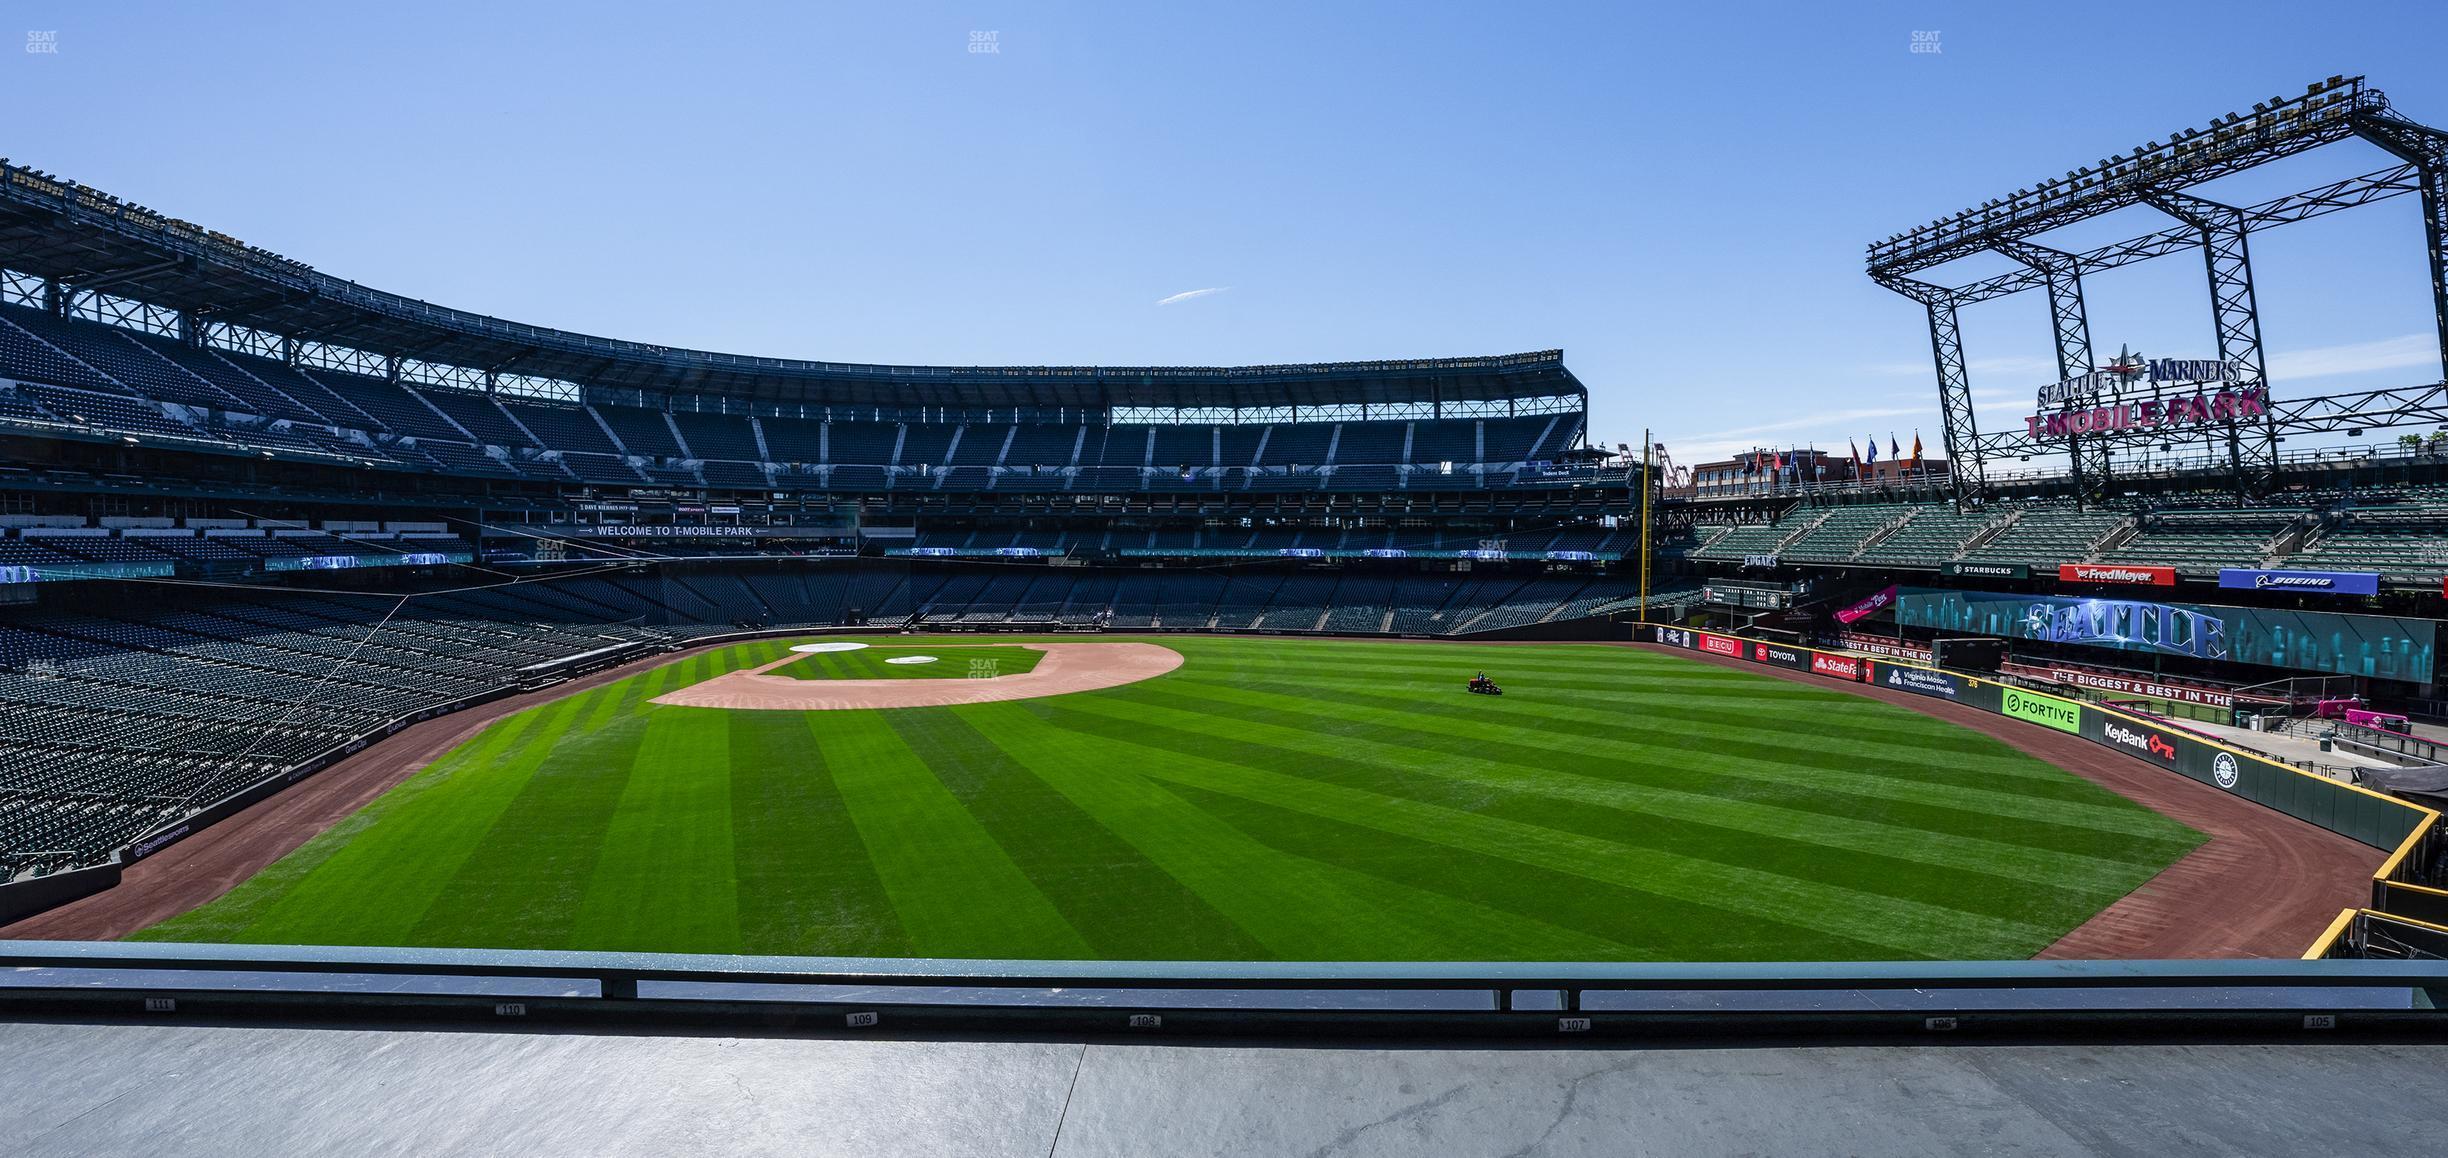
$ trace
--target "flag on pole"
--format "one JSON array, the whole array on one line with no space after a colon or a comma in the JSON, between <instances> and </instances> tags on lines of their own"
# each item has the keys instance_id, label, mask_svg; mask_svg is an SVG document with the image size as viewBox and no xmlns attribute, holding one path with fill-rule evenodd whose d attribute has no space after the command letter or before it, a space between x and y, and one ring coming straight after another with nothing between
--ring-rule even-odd
<instances>
[{"instance_id":1,"label":"flag on pole","mask_svg":"<svg viewBox=\"0 0 2448 1158\"><path fill-rule=\"evenodd\" d=\"M1901 458L1901 448L1891 431L1889 454L1891 460L1896 460Z\"/></svg>"},{"instance_id":2,"label":"flag on pole","mask_svg":"<svg viewBox=\"0 0 2448 1158\"><path fill-rule=\"evenodd\" d=\"M1916 436L1914 445L1912 449L1912 459L1917 467L1922 465L1924 449L1921 437L1916 429Z\"/></svg>"},{"instance_id":3,"label":"flag on pole","mask_svg":"<svg viewBox=\"0 0 2448 1158\"><path fill-rule=\"evenodd\" d=\"M1878 449L1875 437L1874 435L1868 442L1869 451L1866 462L1874 466L1878 460Z\"/></svg>"}]
</instances>

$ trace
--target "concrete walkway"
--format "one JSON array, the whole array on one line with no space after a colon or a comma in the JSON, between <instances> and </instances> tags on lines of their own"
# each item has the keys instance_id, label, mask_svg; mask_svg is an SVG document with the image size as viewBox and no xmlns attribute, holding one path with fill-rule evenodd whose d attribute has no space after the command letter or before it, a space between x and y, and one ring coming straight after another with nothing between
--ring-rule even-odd
<instances>
[{"instance_id":1,"label":"concrete walkway","mask_svg":"<svg viewBox=\"0 0 2448 1158\"><path fill-rule=\"evenodd\" d=\"M0 1152L27 1157L137 1152L189 1155L651 1155L690 1154L1091 1156L1666 1155L1849 1153L1890 1155L2371 1154L2436 1152L2439 1126L2430 1090L2448 1067L2448 1045L1784 1047L1721 1049L1405 1049L949 1042L35 1023L0 1025L12 1080L0 1092Z\"/></svg>"}]
</instances>

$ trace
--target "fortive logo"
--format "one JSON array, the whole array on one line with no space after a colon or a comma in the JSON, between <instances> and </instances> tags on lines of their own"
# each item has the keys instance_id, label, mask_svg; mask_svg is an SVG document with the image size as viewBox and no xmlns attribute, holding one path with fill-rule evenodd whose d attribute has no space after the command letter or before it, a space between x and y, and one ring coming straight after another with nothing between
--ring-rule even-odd
<instances>
[{"instance_id":1,"label":"fortive logo","mask_svg":"<svg viewBox=\"0 0 2448 1158\"><path fill-rule=\"evenodd\" d=\"M2080 733L2081 709L2075 704L2050 697L2036 696L2014 688L2007 688L2002 692L2001 713L2069 733Z\"/></svg>"}]
</instances>

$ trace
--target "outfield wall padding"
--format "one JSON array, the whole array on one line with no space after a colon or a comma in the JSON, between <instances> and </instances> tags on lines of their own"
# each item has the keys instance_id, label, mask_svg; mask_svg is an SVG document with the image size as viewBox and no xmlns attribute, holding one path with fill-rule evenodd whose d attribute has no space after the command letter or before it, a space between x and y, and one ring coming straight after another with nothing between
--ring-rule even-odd
<instances>
[{"instance_id":1,"label":"outfield wall padding","mask_svg":"<svg viewBox=\"0 0 2448 1158\"><path fill-rule=\"evenodd\" d=\"M1913 662L1848 654L1653 623L1647 637L1659 644L1959 703L2072 735L2214 787L2392 854L2373 879L2372 908L2422 918L2417 911L2448 914L2448 895L2414 879L2440 835L2440 813L2400 799L2301 770L2266 757L2192 735L2165 722L1998 682L1993 678L1948 671Z\"/></svg>"}]
</instances>

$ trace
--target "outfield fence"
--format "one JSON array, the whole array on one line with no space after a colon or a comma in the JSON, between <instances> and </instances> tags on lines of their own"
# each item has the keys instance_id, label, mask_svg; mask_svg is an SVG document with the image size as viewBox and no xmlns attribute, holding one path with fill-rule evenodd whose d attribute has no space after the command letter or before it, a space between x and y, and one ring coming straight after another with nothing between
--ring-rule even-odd
<instances>
[{"instance_id":1,"label":"outfield fence","mask_svg":"<svg viewBox=\"0 0 2448 1158\"><path fill-rule=\"evenodd\" d=\"M1657 644L1948 701L2072 735L2390 853L2373 878L2368 907L2347 911L2306 955L2328 956L2355 922L2348 918L2358 912L2423 920L2448 920L2448 893L2434 873L2447 842L2440 812L2369 789L2335 780L2138 715L1901 658L1872 657L1663 624L1642 624L1642 635Z\"/></svg>"}]
</instances>

